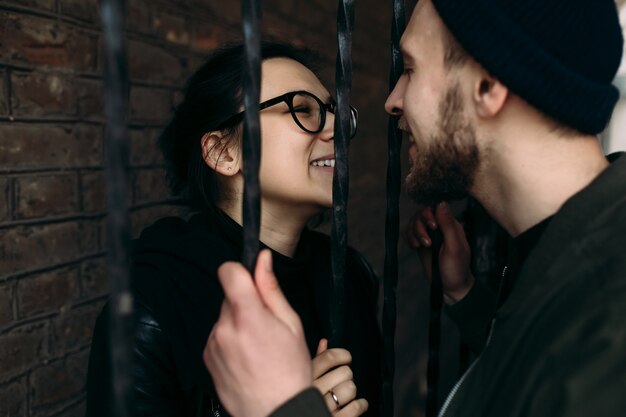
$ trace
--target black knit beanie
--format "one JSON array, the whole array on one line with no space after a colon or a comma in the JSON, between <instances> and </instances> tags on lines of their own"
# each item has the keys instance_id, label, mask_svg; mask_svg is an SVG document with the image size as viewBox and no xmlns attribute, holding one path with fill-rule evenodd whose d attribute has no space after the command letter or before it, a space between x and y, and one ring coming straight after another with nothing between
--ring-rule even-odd
<instances>
[{"instance_id":1,"label":"black knit beanie","mask_svg":"<svg viewBox=\"0 0 626 417\"><path fill-rule=\"evenodd\" d=\"M515 93L544 113L565 125L588 134L599 134L607 125L619 96L619 91L611 84L622 59L623 41L615 0L431 0L446 26L468 53L488 71Z\"/></svg>"}]
</instances>

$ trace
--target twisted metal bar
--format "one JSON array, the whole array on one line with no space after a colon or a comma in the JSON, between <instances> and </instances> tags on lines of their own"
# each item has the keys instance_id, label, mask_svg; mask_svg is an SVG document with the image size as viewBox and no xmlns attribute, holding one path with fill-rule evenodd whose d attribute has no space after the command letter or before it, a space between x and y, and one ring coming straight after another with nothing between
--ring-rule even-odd
<instances>
[{"instance_id":1,"label":"twisted metal bar","mask_svg":"<svg viewBox=\"0 0 626 417\"><path fill-rule=\"evenodd\" d=\"M398 128L398 116L390 116L388 123L388 155L387 178L387 208L385 230L385 246L384 279L383 287L384 295L382 322L384 350L382 399L380 415L384 417L393 417L394 412L393 391L393 382L395 371L395 346L394 341L396 325L396 292L398 276L398 253L397 249L399 237L399 198L401 182L401 170L400 153L402 138L402 133ZM405 10L403 0L393 0L393 9L391 39L391 63L389 79L390 91L394 88L403 71L403 63L399 45L401 37L405 27Z\"/></svg>"},{"instance_id":2,"label":"twisted metal bar","mask_svg":"<svg viewBox=\"0 0 626 417\"><path fill-rule=\"evenodd\" d=\"M350 134L350 97L352 82L352 37L354 22L354 0L339 0L337 19L338 35L338 53L336 67L337 104L334 128L335 167L333 181L333 214L331 234L332 292L331 312L330 316L331 324L330 344L334 346L341 346L343 339L343 313L345 301L345 289L344 281L347 245L347 209L349 180L348 157Z\"/></svg>"},{"instance_id":3,"label":"twisted metal bar","mask_svg":"<svg viewBox=\"0 0 626 417\"><path fill-rule=\"evenodd\" d=\"M107 122L106 135L106 193L108 205L107 238L107 267L110 285L110 345L113 388L113 402L112 409L114 416L125 417L131 415L131 384L132 324L133 302L129 289L130 224L127 205L128 175L127 169L128 151L127 129L128 89L128 72L124 32L125 0L101 0L101 10L104 38L104 86L105 108Z\"/></svg>"},{"instance_id":4,"label":"twisted metal bar","mask_svg":"<svg viewBox=\"0 0 626 417\"><path fill-rule=\"evenodd\" d=\"M245 46L245 58L243 80L243 99L245 111L243 146L243 155L245 163L244 178L243 223L244 231L242 261L249 271L253 273L259 249L260 209L259 166L261 150L259 112L261 65L261 34L260 30L261 10L261 0L242 0L242 15Z\"/></svg>"},{"instance_id":5,"label":"twisted metal bar","mask_svg":"<svg viewBox=\"0 0 626 417\"><path fill-rule=\"evenodd\" d=\"M443 288L440 275L439 256L443 238L440 230L438 229L433 232L431 237L432 243L432 274L430 296L429 341L428 339L429 353L427 371L427 387L426 410L426 417L437 417L438 401L439 363L439 357L441 334L441 313L443 298Z\"/></svg>"}]
</instances>

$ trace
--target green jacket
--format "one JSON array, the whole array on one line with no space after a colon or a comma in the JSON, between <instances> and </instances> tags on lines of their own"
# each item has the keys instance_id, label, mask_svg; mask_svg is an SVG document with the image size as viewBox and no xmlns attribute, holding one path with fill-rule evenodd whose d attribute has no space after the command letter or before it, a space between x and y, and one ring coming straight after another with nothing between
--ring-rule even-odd
<instances>
[{"instance_id":1,"label":"green jacket","mask_svg":"<svg viewBox=\"0 0 626 417\"><path fill-rule=\"evenodd\" d=\"M450 395L439 415L447 417L476 416L537 417L626 416L626 156L621 156L590 185L567 201L554 217L524 264L509 299L497 312L491 335L482 353Z\"/></svg>"},{"instance_id":2,"label":"green jacket","mask_svg":"<svg viewBox=\"0 0 626 417\"><path fill-rule=\"evenodd\" d=\"M439 415L446 417L582 417L626 416L626 156L621 156L587 187L567 201L553 218L522 267L509 299L497 312L491 335L483 351L450 394ZM272 417L328 415L321 396L312 390L307 390L277 410Z\"/></svg>"}]
</instances>

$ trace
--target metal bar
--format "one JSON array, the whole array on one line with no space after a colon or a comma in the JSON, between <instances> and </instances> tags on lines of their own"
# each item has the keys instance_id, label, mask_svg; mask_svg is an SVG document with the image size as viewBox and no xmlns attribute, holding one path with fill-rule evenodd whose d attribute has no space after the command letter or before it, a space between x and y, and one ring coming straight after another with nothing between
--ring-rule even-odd
<instances>
[{"instance_id":1,"label":"metal bar","mask_svg":"<svg viewBox=\"0 0 626 417\"><path fill-rule=\"evenodd\" d=\"M244 232L242 262L253 273L259 250L260 211L260 190L258 177L259 173L261 145L260 138L259 104L260 96L261 61L261 34L260 30L261 12L261 0L242 0L242 14L245 56L243 80L242 80L245 114L243 144L243 154L245 167L244 172L243 228Z\"/></svg>"},{"instance_id":2,"label":"metal bar","mask_svg":"<svg viewBox=\"0 0 626 417\"><path fill-rule=\"evenodd\" d=\"M439 358L441 335L441 313L443 298L443 288L440 275L439 256L443 238L440 230L438 229L433 232L431 237L432 243L432 274L430 296L429 340L428 341L429 352L427 370L427 387L426 410L426 417L437 417L438 403L439 363Z\"/></svg>"},{"instance_id":3,"label":"metal bar","mask_svg":"<svg viewBox=\"0 0 626 417\"><path fill-rule=\"evenodd\" d=\"M347 209L349 182L348 158L350 134L350 97L352 82L352 37L354 22L354 0L339 0L337 19L338 37L338 53L336 65L336 79L337 105L334 128L334 143L336 163L333 180L333 212L331 234L332 296L330 320L331 326L330 345L335 346L341 346L343 339L343 313L345 301L345 288L344 281L347 246Z\"/></svg>"},{"instance_id":4,"label":"metal bar","mask_svg":"<svg viewBox=\"0 0 626 417\"><path fill-rule=\"evenodd\" d=\"M399 198L401 182L401 171L400 152L402 140L402 133L398 128L398 116L390 116L388 123L388 155L387 178L387 206L385 230L385 249L383 293L384 297L382 320L384 350L382 400L380 414L384 417L393 417L394 412L393 391L393 381L395 373L395 346L394 341L396 325L396 292L398 277L398 252L399 228ZM405 9L403 0L393 0L393 9L391 39L391 62L389 79L390 91L394 88L403 71L403 63L399 43L405 27Z\"/></svg>"},{"instance_id":5,"label":"metal bar","mask_svg":"<svg viewBox=\"0 0 626 417\"><path fill-rule=\"evenodd\" d=\"M133 337L132 328L133 301L129 289L130 224L127 204L128 188L128 148L127 125L128 93L128 71L124 28L125 4L124 0L101 0L101 10L104 38L104 86L105 108L107 122L106 133L106 192L108 207L107 230L107 267L110 285L110 343L113 389L112 413L119 417L125 417L131 414L131 397L132 375L131 370Z\"/></svg>"}]
</instances>

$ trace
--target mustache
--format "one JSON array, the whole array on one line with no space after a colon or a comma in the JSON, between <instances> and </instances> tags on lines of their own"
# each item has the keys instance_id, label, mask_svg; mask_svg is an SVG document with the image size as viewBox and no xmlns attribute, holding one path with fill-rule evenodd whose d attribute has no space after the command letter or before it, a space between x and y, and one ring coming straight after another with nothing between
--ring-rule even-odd
<instances>
[{"instance_id":1,"label":"mustache","mask_svg":"<svg viewBox=\"0 0 626 417\"><path fill-rule=\"evenodd\" d=\"M403 115L398 121L398 128L403 131L409 131L409 127L405 117Z\"/></svg>"}]
</instances>

